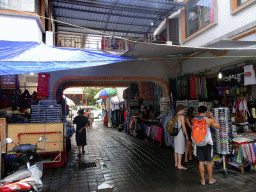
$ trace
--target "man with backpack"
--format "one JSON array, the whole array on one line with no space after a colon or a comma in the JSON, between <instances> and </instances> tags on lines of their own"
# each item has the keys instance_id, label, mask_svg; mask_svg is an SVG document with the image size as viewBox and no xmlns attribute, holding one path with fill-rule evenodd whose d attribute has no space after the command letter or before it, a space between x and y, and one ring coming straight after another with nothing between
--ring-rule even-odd
<instances>
[{"instance_id":1,"label":"man with backpack","mask_svg":"<svg viewBox=\"0 0 256 192\"><path fill-rule=\"evenodd\" d=\"M213 156L213 143L211 134L210 127L214 127L215 128L220 129L220 125L214 118L212 113L210 111L208 114L209 117L207 117L207 108L204 106L200 106L198 110L199 114L199 115L192 120L192 140L193 142L196 146L197 150L197 154L199 162L199 168L201 179L201 185L205 186L205 160L207 164L207 168L209 179L209 184L211 185L217 182L216 181L213 177L212 178L213 168L212 164Z\"/></svg>"}]
</instances>

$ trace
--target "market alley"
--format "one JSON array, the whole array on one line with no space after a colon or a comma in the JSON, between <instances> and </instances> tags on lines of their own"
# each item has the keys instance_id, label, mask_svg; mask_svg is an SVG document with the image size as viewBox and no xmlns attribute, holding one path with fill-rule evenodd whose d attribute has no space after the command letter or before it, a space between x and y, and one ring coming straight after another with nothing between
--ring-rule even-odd
<instances>
[{"instance_id":1,"label":"market alley","mask_svg":"<svg viewBox=\"0 0 256 192\"><path fill-rule=\"evenodd\" d=\"M44 188L43 191L57 191L61 192L68 191L72 192L81 191L85 192L100 191L130 191L134 192L145 191L151 192L178 191L223 191L227 192L246 191L255 191L256 185L254 181L256 178L256 174L248 171L243 175L237 171L237 175L230 174L228 178L224 178L223 173L214 173L214 177L218 182L213 185L200 186L200 181L197 161L188 166L188 170L177 170L174 166L174 160L173 149L169 147L159 147L158 143L144 141L122 132L118 132L116 128L108 128L104 127L102 121L96 121L93 128L87 132L87 140L88 144L86 147L85 154L78 163L76 143L73 137L72 142L72 150L68 155L68 160L67 165L62 168L45 169L43 177ZM97 167L85 168L85 163L95 162Z\"/></svg>"}]
</instances>

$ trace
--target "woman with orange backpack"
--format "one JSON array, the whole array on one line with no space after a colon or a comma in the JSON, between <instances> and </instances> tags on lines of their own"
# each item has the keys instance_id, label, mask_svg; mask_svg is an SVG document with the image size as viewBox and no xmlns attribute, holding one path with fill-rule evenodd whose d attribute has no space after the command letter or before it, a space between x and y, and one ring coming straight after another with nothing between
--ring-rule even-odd
<instances>
[{"instance_id":1,"label":"woman with orange backpack","mask_svg":"<svg viewBox=\"0 0 256 192\"><path fill-rule=\"evenodd\" d=\"M178 117L178 135L174 137L174 141L175 159L175 167L176 167L181 170L187 170L187 168L186 168L181 165L182 157L182 156L185 152L185 138L186 136L186 140L189 141L189 139L185 125L185 118L183 114L184 114L185 106L183 105L178 105L177 108L177 114L176 114Z\"/></svg>"}]
</instances>

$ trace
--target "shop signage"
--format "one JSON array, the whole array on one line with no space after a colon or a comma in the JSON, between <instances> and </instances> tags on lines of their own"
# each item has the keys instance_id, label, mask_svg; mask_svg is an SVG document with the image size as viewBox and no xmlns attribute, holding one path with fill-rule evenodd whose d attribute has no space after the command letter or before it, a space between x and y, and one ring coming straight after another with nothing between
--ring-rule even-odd
<instances>
[{"instance_id":1,"label":"shop signage","mask_svg":"<svg viewBox=\"0 0 256 192\"><path fill-rule=\"evenodd\" d=\"M42 98L47 98L49 94L49 79L50 75L47 73L38 73L38 82L37 93L37 97Z\"/></svg>"},{"instance_id":2,"label":"shop signage","mask_svg":"<svg viewBox=\"0 0 256 192\"><path fill-rule=\"evenodd\" d=\"M1 79L2 84L2 88L5 89L15 89L16 87L17 79L17 75L3 75Z\"/></svg>"}]
</instances>

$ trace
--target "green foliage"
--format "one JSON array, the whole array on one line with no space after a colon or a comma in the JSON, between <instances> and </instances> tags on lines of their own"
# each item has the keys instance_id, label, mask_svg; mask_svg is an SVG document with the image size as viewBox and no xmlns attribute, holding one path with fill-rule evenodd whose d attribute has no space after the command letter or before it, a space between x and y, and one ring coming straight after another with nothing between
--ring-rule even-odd
<instances>
[{"instance_id":1,"label":"green foliage","mask_svg":"<svg viewBox=\"0 0 256 192\"><path fill-rule=\"evenodd\" d=\"M107 87L85 87L83 88L84 98L87 98L88 106L92 106L96 104L95 103L97 99L94 99L94 96L100 91L106 88Z\"/></svg>"}]
</instances>

